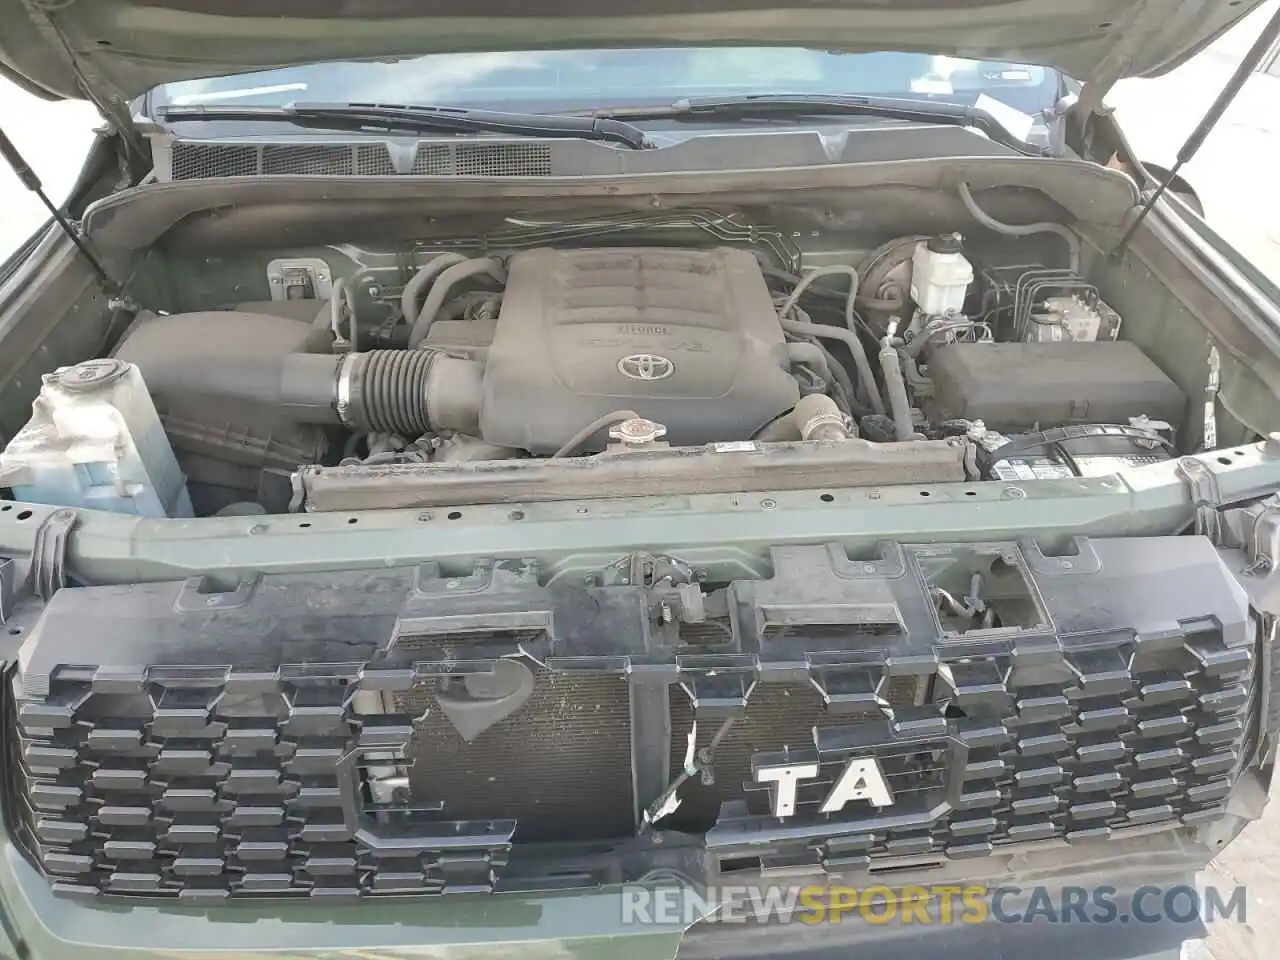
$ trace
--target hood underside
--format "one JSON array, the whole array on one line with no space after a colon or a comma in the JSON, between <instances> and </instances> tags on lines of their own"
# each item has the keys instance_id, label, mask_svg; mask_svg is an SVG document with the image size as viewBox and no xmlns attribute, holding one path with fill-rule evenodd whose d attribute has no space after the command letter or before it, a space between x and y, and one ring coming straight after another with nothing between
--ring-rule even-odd
<instances>
[{"instance_id":1,"label":"hood underside","mask_svg":"<svg viewBox=\"0 0 1280 960\"><path fill-rule=\"evenodd\" d=\"M1078 79L1108 85L1125 76L1153 76L1173 68L1255 8L1262 0L919 0L798 0L637 0L603 9L596 0L545 0L537 6L514 0L339 0L135 0L0 0L0 72L43 96L122 101L161 83L329 60L391 58L434 53L530 49L735 44L783 44L847 51L899 50L1045 65Z\"/></svg>"}]
</instances>

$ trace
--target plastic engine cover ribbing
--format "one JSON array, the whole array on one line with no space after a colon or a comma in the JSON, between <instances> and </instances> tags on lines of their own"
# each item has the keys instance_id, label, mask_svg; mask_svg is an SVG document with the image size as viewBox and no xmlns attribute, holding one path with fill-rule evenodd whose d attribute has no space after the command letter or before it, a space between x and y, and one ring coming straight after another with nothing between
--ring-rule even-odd
<instances>
[{"instance_id":1,"label":"plastic engine cover ribbing","mask_svg":"<svg viewBox=\"0 0 1280 960\"><path fill-rule=\"evenodd\" d=\"M758 428L796 404L799 388L789 372L785 343L760 267L751 253L725 248L706 250L634 249L534 250L520 253L511 260L507 287L484 378L481 430L485 440L542 454L554 452L592 419L626 408L666 426L668 442L686 444L749 438Z\"/></svg>"}]
</instances>

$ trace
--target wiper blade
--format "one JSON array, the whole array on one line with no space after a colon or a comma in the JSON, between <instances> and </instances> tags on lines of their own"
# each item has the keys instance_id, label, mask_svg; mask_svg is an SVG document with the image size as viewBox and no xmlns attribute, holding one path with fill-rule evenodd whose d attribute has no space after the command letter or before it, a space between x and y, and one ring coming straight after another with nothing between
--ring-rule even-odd
<instances>
[{"instance_id":1,"label":"wiper blade","mask_svg":"<svg viewBox=\"0 0 1280 960\"><path fill-rule=\"evenodd\" d=\"M615 143L635 149L645 149L652 146L642 129L622 120L603 117L492 111L454 107L369 103L330 104L324 103L298 103L280 107L193 106L169 105L158 108L157 115L163 121L214 121L287 123L296 126L328 130L347 130L390 133L455 132L494 132L520 136L583 139Z\"/></svg>"},{"instance_id":2,"label":"wiper blade","mask_svg":"<svg viewBox=\"0 0 1280 960\"><path fill-rule=\"evenodd\" d=\"M634 121L667 119L698 121L710 119L739 120L777 118L797 119L830 116L863 116L971 127L981 131L994 141L1030 156L1045 156L1047 151L1018 139L990 112L974 106L936 101L849 95L764 94L726 97L686 98L665 106L624 108L592 111L594 117Z\"/></svg>"}]
</instances>

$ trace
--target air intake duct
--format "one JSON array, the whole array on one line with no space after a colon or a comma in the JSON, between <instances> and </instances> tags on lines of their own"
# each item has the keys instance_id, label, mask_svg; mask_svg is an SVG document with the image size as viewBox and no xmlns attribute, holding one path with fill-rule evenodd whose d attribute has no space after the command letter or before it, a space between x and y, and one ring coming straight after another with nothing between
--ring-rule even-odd
<instances>
[{"instance_id":1,"label":"air intake duct","mask_svg":"<svg viewBox=\"0 0 1280 960\"><path fill-rule=\"evenodd\" d=\"M285 358L280 384L281 404L292 418L309 422L339 422L353 429L392 433L410 437L437 431L454 431L471 436L478 436L482 367L473 361L451 357L435 350L378 350L334 356L295 354Z\"/></svg>"},{"instance_id":2,"label":"air intake duct","mask_svg":"<svg viewBox=\"0 0 1280 960\"><path fill-rule=\"evenodd\" d=\"M343 424L354 429L399 434L409 439L430 431L453 431L477 437L483 366L432 349L371 351L342 354L304 352L311 327L283 317L233 311L151 318L137 327L124 341L114 356L137 366L161 413L179 406L188 419L204 407L226 414L231 423L272 423L282 420L296 423ZM328 333L328 309L323 314Z\"/></svg>"}]
</instances>

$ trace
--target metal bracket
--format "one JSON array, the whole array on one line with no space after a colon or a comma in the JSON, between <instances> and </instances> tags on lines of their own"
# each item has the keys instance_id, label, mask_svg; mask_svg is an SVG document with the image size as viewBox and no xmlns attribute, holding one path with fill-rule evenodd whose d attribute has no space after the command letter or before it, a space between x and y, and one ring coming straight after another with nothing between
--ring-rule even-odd
<instances>
[{"instance_id":1,"label":"metal bracket","mask_svg":"<svg viewBox=\"0 0 1280 960\"><path fill-rule=\"evenodd\" d=\"M1253 503L1237 511L1229 511L1229 518L1235 520L1229 527L1249 552L1250 566L1244 571L1250 575L1264 575L1276 570L1280 561L1280 495L1274 494L1264 500Z\"/></svg>"},{"instance_id":2,"label":"metal bracket","mask_svg":"<svg viewBox=\"0 0 1280 960\"><path fill-rule=\"evenodd\" d=\"M1223 537L1222 517L1219 511L1223 504L1216 477L1206 464L1194 457L1181 457L1174 470L1190 490L1195 513L1194 528L1196 534L1208 537L1215 545L1222 545Z\"/></svg>"},{"instance_id":3,"label":"metal bracket","mask_svg":"<svg viewBox=\"0 0 1280 960\"><path fill-rule=\"evenodd\" d=\"M1216 406L1221 384L1221 366L1220 355L1216 344L1211 343L1208 354L1208 371L1204 393L1202 450L1208 451L1217 448L1217 432Z\"/></svg>"},{"instance_id":4,"label":"metal bracket","mask_svg":"<svg viewBox=\"0 0 1280 960\"><path fill-rule=\"evenodd\" d=\"M50 514L41 524L36 534L28 574L28 582L34 594L41 600L46 602L60 589L66 585L66 554L69 536L79 515L73 509L59 509Z\"/></svg>"},{"instance_id":5,"label":"metal bracket","mask_svg":"<svg viewBox=\"0 0 1280 960\"><path fill-rule=\"evenodd\" d=\"M318 258L297 258L293 259L277 259L269 262L266 270L271 299L278 301L297 299L316 300L328 300L332 292L332 276L328 263Z\"/></svg>"},{"instance_id":6,"label":"metal bracket","mask_svg":"<svg viewBox=\"0 0 1280 960\"><path fill-rule=\"evenodd\" d=\"M677 810L681 803L679 792L685 783L694 776L699 776L703 786L714 786L715 752L734 726L736 716L725 716L710 741L702 749L697 748L698 721L695 715L688 734L686 750L682 769L662 793L642 814L639 833L643 834L655 824L669 816Z\"/></svg>"},{"instance_id":7,"label":"metal bracket","mask_svg":"<svg viewBox=\"0 0 1280 960\"><path fill-rule=\"evenodd\" d=\"M5 624L12 615L16 591L16 574L17 564L12 559L5 557L0 557L0 625Z\"/></svg>"},{"instance_id":8,"label":"metal bracket","mask_svg":"<svg viewBox=\"0 0 1280 960\"><path fill-rule=\"evenodd\" d=\"M722 672L710 670L682 679L681 686L692 704L695 718L699 720L720 721L739 718L744 714L747 704L756 685L756 677L745 670L729 667Z\"/></svg>"}]
</instances>

